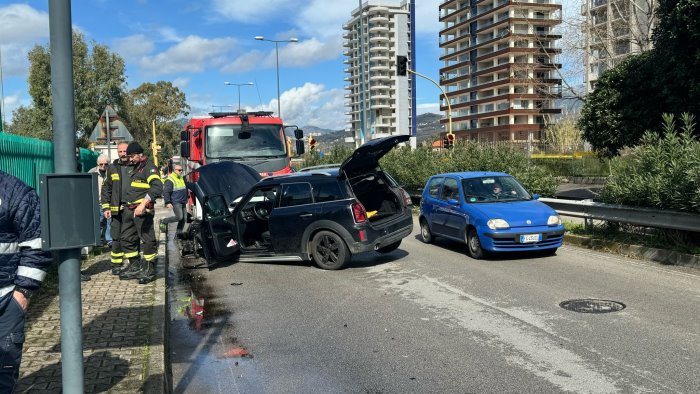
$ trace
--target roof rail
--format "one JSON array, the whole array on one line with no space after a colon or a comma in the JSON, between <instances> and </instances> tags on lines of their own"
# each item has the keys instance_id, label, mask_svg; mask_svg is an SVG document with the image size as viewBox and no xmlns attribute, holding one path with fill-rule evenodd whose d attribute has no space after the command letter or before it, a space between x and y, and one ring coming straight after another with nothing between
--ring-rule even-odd
<instances>
[{"instance_id":1,"label":"roof rail","mask_svg":"<svg viewBox=\"0 0 700 394\"><path fill-rule=\"evenodd\" d=\"M243 116L243 115L259 117L270 117L274 113L271 111L256 111L252 112L242 111L237 111L233 112L210 112L209 115L214 118L229 117Z\"/></svg>"}]
</instances>

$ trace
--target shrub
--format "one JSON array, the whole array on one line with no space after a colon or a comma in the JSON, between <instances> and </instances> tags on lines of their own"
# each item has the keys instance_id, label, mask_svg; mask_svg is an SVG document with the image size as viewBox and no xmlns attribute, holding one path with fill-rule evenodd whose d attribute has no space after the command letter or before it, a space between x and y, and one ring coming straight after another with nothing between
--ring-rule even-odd
<instances>
[{"instance_id":1,"label":"shrub","mask_svg":"<svg viewBox=\"0 0 700 394\"><path fill-rule=\"evenodd\" d=\"M664 115L664 136L649 132L642 137L641 144L633 148L624 150L621 157L614 158L611 163L612 172L601 193L601 201L631 206L638 206L700 213L700 143L693 135L695 125L693 115L683 114L682 119L683 125L680 134L676 129L675 121L673 115Z\"/></svg>"}]
</instances>

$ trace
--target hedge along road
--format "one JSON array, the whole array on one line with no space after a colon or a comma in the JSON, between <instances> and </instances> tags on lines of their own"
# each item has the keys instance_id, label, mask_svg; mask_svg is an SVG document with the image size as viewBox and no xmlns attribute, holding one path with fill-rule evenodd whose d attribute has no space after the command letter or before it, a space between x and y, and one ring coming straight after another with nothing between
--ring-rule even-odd
<instances>
[{"instance_id":1,"label":"hedge along road","mask_svg":"<svg viewBox=\"0 0 700 394\"><path fill-rule=\"evenodd\" d=\"M435 246L418 242L418 227L399 249L385 256L374 253L354 257L348 270L324 271L304 263L236 263L212 269L178 269L191 280L176 281L177 255L170 254L172 293L171 359L175 392L547 392L695 392L700 385L697 363L700 351L700 272L682 267L667 267L573 247L564 247L553 257L511 255L480 262L467 257L465 245L438 240ZM623 311L601 314L578 313L560 308L560 302L581 298L619 301L627 307ZM193 291L204 306L201 320L188 321L182 313L182 298Z\"/></svg>"}]
</instances>

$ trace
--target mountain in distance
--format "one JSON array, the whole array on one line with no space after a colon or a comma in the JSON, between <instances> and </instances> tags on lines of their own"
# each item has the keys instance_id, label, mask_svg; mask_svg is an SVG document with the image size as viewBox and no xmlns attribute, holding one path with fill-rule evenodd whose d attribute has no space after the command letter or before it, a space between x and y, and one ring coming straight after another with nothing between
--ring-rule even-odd
<instances>
[{"instance_id":1,"label":"mountain in distance","mask_svg":"<svg viewBox=\"0 0 700 394\"><path fill-rule=\"evenodd\" d=\"M420 144L426 141L431 142L438 138L440 133L446 131L446 126L441 124L440 121L444 116L432 113L425 113L417 116L416 120L417 128L417 143ZM345 144L354 148L354 143L346 143L344 138L353 136L352 132L341 130L330 130L311 125L307 125L302 128L305 136L313 135L316 140L325 145L330 146L338 144Z\"/></svg>"}]
</instances>

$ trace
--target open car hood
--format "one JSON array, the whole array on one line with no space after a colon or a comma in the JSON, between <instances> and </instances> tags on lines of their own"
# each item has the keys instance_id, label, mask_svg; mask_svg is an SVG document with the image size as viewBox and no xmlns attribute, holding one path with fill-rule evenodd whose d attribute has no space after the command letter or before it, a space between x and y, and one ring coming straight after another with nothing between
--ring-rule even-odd
<instances>
[{"instance_id":1,"label":"open car hood","mask_svg":"<svg viewBox=\"0 0 700 394\"><path fill-rule=\"evenodd\" d=\"M410 137L409 135L396 135L372 140L367 142L355 150L352 155L343 162L340 168L341 174L345 174L350 177L373 170L379 165L379 161L383 156L400 143L408 141Z\"/></svg>"},{"instance_id":2,"label":"open car hood","mask_svg":"<svg viewBox=\"0 0 700 394\"><path fill-rule=\"evenodd\" d=\"M229 205L238 197L248 192L261 178L260 174L255 170L249 166L229 161L206 164L194 171L199 174L198 180L194 183L188 183L187 186L197 197L200 201L204 201L206 196L217 194L223 194L227 204Z\"/></svg>"}]
</instances>

